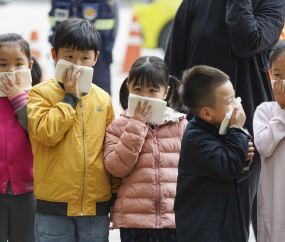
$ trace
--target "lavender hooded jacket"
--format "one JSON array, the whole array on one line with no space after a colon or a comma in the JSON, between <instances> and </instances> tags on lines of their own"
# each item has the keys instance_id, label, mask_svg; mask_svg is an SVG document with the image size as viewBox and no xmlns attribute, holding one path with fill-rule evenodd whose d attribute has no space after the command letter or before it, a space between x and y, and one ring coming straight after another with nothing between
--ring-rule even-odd
<instances>
[{"instance_id":1,"label":"lavender hooded jacket","mask_svg":"<svg viewBox=\"0 0 285 242\"><path fill-rule=\"evenodd\" d=\"M285 188L285 110L281 109L277 102L265 102L258 107L255 113L253 125L256 147L262 157L262 167L259 187L258 192L258 242L281 242L285 241L285 229L284 231L285 219L284 213L285 209L285 198L284 194Z\"/></svg>"},{"instance_id":2,"label":"lavender hooded jacket","mask_svg":"<svg viewBox=\"0 0 285 242\"><path fill-rule=\"evenodd\" d=\"M182 137L186 127L187 121L184 114L179 113L170 108L166 108L165 117L165 122L153 129L149 125L125 116L128 111L124 111L119 118L115 119L108 127L106 131L104 158L105 167L112 175L123 178L121 187L118 192L118 197L115 203L114 214L114 228L175 228L175 217L173 209L176 192L176 188L178 171L178 164Z\"/></svg>"}]
</instances>

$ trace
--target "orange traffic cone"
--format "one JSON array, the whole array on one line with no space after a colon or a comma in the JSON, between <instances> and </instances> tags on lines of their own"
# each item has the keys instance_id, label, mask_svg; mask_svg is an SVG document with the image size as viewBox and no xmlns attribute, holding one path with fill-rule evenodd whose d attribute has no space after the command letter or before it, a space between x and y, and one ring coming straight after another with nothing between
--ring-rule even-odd
<instances>
[{"instance_id":1,"label":"orange traffic cone","mask_svg":"<svg viewBox=\"0 0 285 242\"><path fill-rule=\"evenodd\" d=\"M43 56L41 55L40 46L39 38L38 33L37 31L32 31L30 37L30 43L29 41L30 47L31 55L36 58L36 59L40 64ZM43 82L45 79L45 75L44 70L41 65L42 75L42 77L40 81L41 82Z\"/></svg>"},{"instance_id":2,"label":"orange traffic cone","mask_svg":"<svg viewBox=\"0 0 285 242\"><path fill-rule=\"evenodd\" d=\"M31 53L35 58L39 59L41 57L39 49L37 48L36 47L38 40L38 35L37 31L32 31L30 39L30 45Z\"/></svg>"},{"instance_id":3,"label":"orange traffic cone","mask_svg":"<svg viewBox=\"0 0 285 242\"><path fill-rule=\"evenodd\" d=\"M124 62L123 68L123 72L129 72L130 69L135 60L140 57L140 52L142 41L141 33L139 24L138 24L136 16L134 16L132 22L130 30L130 34L129 42L127 47L126 56Z\"/></svg>"}]
</instances>

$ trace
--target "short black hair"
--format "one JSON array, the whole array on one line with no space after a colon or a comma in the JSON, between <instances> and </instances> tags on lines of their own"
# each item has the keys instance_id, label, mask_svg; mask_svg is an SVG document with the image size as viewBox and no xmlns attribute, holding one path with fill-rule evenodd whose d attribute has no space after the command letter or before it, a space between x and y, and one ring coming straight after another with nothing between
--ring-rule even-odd
<instances>
[{"instance_id":1,"label":"short black hair","mask_svg":"<svg viewBox=\"0 0 285 242\"><path fill-rule=\"evenodd\" d=\"M274 62L283 54L285 54L285 40L281 40L283 41L278 42L272 49L270 53L269 60L269 70L272 66L273 62Z\"/></svg>"},{"instance_id":2,"label":"short black hair","mask_svg":"<svg viewBox=\"0 0 285 242\"><path fill-rule=\"evenodd\" d=\"M210 107L214 108L216 101L215 93L215 89L229 80L229 76L223 72L215 68L210 67L200 65L202 66L196 66L192 68L185 71L182 78L182 82L179 91L180 97L182 102L185 106L189 108L194 115L199 116L200 111L204 107Z\"/></svg>"},{"instance_id":3,"label":"short black hair","mask_svg":"<svg viewBox=\"0 0 285 242\"><path fill-rule=\"evenodd\" d=\"M71 47L80 51L90 50L94 50L96 56L99 49L100 36L97 30L94 25L90 21L72 17L60 23L56 30L54 37L53 47L57 55L59 48L67 48Z\"/></svg>"}]
</instances>

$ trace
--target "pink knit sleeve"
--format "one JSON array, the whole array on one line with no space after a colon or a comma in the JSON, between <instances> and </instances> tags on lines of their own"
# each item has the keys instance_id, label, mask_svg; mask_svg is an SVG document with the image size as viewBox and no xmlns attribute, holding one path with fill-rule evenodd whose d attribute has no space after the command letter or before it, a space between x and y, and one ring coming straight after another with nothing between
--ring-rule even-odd
<instances>
[{"instance_id":1,"label":"pink knit sleeve","mask_svg":"<svg viewBox=\"0 0 285 242\"><path fill-rule=\"evenodd\" d=\"M16 110L18 109L27 103L27 93L23 93L10 100L11 103Z\"/></svg>"}]
</instances>

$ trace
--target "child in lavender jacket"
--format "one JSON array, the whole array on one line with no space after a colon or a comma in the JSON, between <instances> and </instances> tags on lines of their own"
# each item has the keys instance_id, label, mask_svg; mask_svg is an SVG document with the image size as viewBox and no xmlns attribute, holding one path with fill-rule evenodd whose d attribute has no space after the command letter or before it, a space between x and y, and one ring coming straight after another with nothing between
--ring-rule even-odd
<instances>
[{"instance_id":1,"label":"child in lavender jacket","mask_svg":"<svg viewBox=\"0 0 285 242\"><path fill-rule=\"evenodd\" d=\"M262 167L258 195L258 242L274 242L285 241L285 229L284 231L285 218L284 214L285 208L285 198L284 194L285 176L285 164L284 160L285 154L285 85L282 80L285 79L285 40L283 40L274 47L270 55L270 71L275 82L272 82L274 97L277 102L266 102L260 105L255 112L253 125L256 147L262 157Z\"/></svg>"}]
</instances>

